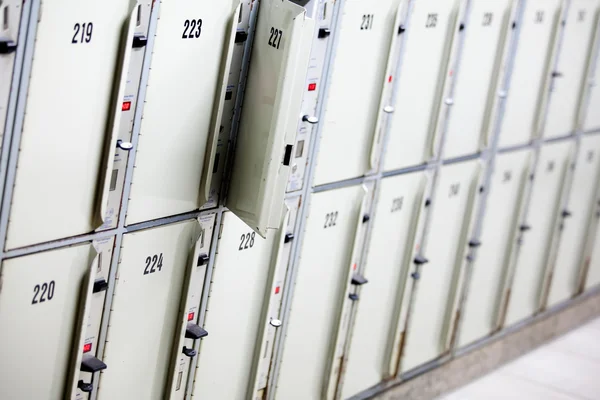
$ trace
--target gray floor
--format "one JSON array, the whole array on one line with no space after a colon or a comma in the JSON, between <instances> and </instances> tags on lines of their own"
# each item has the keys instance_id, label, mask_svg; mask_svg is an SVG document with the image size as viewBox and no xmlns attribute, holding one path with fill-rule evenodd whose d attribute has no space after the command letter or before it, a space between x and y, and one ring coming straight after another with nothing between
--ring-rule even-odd
<instances>
[{"instance_id":1,"label":"gray floor","mask_svg":"<svg viewBox=\"0 0 600 400\"><path fill-rule=\"evenodd\" d=\"M584 326L579 328L508 364L488 375L448 395L438 398L438 400L511 399L534 400L600 400L600 317Z\"/></svg>"}]
</instances>

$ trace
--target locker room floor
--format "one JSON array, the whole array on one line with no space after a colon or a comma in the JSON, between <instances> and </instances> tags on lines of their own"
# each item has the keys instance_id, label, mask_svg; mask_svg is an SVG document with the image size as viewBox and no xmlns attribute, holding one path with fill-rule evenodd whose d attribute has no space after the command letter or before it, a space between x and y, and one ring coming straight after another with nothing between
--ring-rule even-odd
<instances>
[{"instance_id":1,"label":"locker room floor","mask_svg":"<svg viewBox=\"0 0 600 400\"><path fill-rule=\"evenodd\" d=\"M571 332L508 364L488 375L437 400L467 400L512 399L535 400L600 400L600 317L591 322Z\"/></svg>"}]
</instances>

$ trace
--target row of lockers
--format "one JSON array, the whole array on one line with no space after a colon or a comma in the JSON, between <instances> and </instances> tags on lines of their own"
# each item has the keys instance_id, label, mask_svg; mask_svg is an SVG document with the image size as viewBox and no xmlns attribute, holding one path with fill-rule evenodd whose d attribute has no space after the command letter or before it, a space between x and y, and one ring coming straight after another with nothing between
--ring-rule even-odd
<instances>
[{"instance_id":1,"label":"row of lockers","mask_svg":"<svg viewBox=\"0 0 600 400\"><path fill-rule=\"evenodd\" d=\"M600 128L599 95L586 79L597 75L594 40L600 3L596 0L370 0L161 2L112 0L102 3L51 0L26 2L11 0L0 5L1 98L3 195L0 240L5 241L0 304L0 398L224 398L289 399L346 398L525 319L600 283L600 255L595 255L600 135L579 133ZM69 247L55 241L70 236ZM362 184L348 180L368 175ZM443 167L428 163L444 158ZM534 139L557 139L542 145Z\"/></svg>"},{"instance_id":2,"label":"row of lockers","mask_svg":"<svg viewBox=\"0 0 600 400\"><path fill-rule=\"evenodd\" d=\"M262 238L228 210L215 226L216 214L125 234L119 246L114 291L107 288L115 239L111 238L3 261L0 305L2 369L0 391L2 398L84 398L93 388L92 372L100 372L96 398L183 398L187 395L212 398L347 398L384 380L404 373L446 354L453 346L465 346L600 284L600 259L597 230L600 134L583 136L578 153L573 139L543 145L536 164L535 150L526 149L499 154L488 193L481 183L487 165L476 159L443 165L435 181L427 170L383 178L376 196L374 182L315 193L311 197L294 279L290 280L291 251L301 198L288 199L278 235ZM475 215L484 192L489 194L480 242L471 239ZM470 247L479 246L466 303L460 307ZM107 292L113 295L109 312L105 312L106 343L98 342ZM282 310L283 294L293 290L287 315ZM286 317L285 335L274 340ZM218 240L215 254L211 257L211 241ZM426 225L429 232L424 243L422 232ZM462 328L458 335L459 314Z\"/></svg>"},{"instance_id":3,"label":"row of lockers","mask_svg":"<svg viewBox=\"0 0 600 400\"><path fill-rule=\"evenodd\" d=\"M522 145L541 137L548 139L600 128L597 112L582 118L587 87L586 71L591 62L598 3L594 0L465 1L409 0L346 1L342 7L330 0L311 0L304 8L289 2L266 2L254 32L249 19L254 0L220 2L216 5L138 2L114 0L115 6L64 1L26 4L13 0L4 3L1 106L3 142L1 178L5 179L2 240L9 250L218 206L220 200L262 236L275 227L285 193L299 193L305 188L311 149L316 148L312 184L319 186L383 172L387 173L422 165L440 158L449 159L476 154L493 147L492 139L498 136L500 149ZM592 89L590 109L598 106L600 92ZM38 215L32 209L44 214L45 224L32 231ZM233 165L230 181L222 181L230 157ZM238 96L240 78L246 83L244 96ZM237 136L237 151L232 158L232 138ZM227 196L221 195L221 186L228 186ZM502 114L497 107L507 97Z\"/></svg>"}]
</instances>

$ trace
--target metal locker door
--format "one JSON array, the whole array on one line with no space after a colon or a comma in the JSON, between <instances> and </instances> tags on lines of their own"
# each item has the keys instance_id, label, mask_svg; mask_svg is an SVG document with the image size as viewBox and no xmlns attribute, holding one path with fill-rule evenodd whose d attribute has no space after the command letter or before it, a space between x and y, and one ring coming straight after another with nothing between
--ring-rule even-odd
<instances>
[{"instance_id":1,"label":"metal locker door","mask_svg":"<svg viewBox=\"0 0 600 400\"><path fill-rule=\"evenodd\" d=\"M98 230L114 228L118 225L124 189L124 185L127 168L128 156L133 148L132 139L133 127L139 92L149 30L151 16L153 9L151 0L139 0L135 12L135 24L132 41L128 44L131 48L129 62L123 65L124 71L127 75L121 99L117 98L117 111L121 116L118 124L114 128L112 133L116 139L114 152L107 155L105 176L108 178L104 181L102 197L101 211L103 218L103 224Z\"/></svg>"},{"instance_id":2,"label":"metal locker door","mask_svg":"<svg viewBox=\"0 0 600 400\"><path fill-rule=\"evenodd\" d=\"M381 101L384 85L391 83L391 64L388 72L388 60L392 43L397 36L398 11L401 0L346 0L341 7L336 36L337 42L332 66L329 73L330 79L324 114L324 118L315 169L314 186L361 176L378 167L371 164L371 152L381 111ZM339 151L341 143L344 151Z\"/></svg>"},{"instance_id":3,"label":"metal locker door","mask_svg":"<svg viewBox=\"0 0 600 400\"><path fill-rule=\"evenodd\" d=\"M533 185L526 218L526 222L520 229L525 232L525 237L520 247L515 267L513 282L510 291L510 299L506 310L505 325L511 325L534 314L539 310L543 284L547 265L547 256L550 251L549 247L554 231L554 226L559 213L559 200L561 196L567 167L571 157L572 145L571 141L543 145L540 151L534 176Z\"/></svg>"},{"instance_id":4,"label":"metal locker door","mask_svg":"<svg viewBox=\"0 0 600 400\"><path fill-rule=\"evenodd\" d=\"M519 27L520 31L510 81L510 92L505 102L505 108L504 115L499 133L499 148L505 148L530 142L534 136L538 134L538 124L544 97L547 91L546 82L557 32L562 0L526 0Z\"/></svg>"},{"instance_id":5,"label":"metal locker door","mask_svg":"<svg viewBox=\"0 0 600 400\"><path fill-rule=\"evenodd\" d=\"M512 8L516 5L516 1L510 0L491 1L487 0L476 0L471 2L469 14L467 18L464 41L461 52L460 69L456 77L453 98L453 104L445 132L444 148L442 152L444 160L476 153L485 146L484 140L488 130L488 124L495 98L496 82L503 58L504 44L512 14Z\"/></svg>"},{"instance_id":6,"label":"metal locker door","mask_svg":"<svg viewBox=\"0 0 600 400\"><path fill-rule=\"evenodd\" d=\"M10 95L12 90L16 91L16 87L13 87L13 82L19 82L13 78L13 72L17 58L16 57L20 37L24 37L19 34L19 28L22 20L21 16L23 5L23 0L6 0L0 6L0 107L0 150L2 150L5 129L8 129L8 133L12 133L11 126L6 126ZM26 20L29 7L26 7L24 18ZM23 29L27 27L26 21ZM12 117L8 120L12 121Z\"/></svg>"},{"instance_id":7,"label":"metal locker door","mask_svg":"<svg viewBox=\"0 0 600 400\"><path fill-rule=\"evenodd\" d=\"M591 246L586 254L589 258L585 259L587 270L583 285L586 291L592 290L600 285L600 234L598 234L599 224L596 222L593 236L590 241ZM594 217L597 219L600 218L598 208ZM589 231L587 235L592 235ZM597 196L596 200L600 202Z\"/></svg>"},{"instance_id":8,"label":"metal locker door","mask_svg":"<svg viewBox=\"0 0 600 400\"><path fill-rule=\"evenodd\" d=\"M0 377L0 397L4 399L46 399L73 398L78 370L99 365L94 363L88 364L88 359L82 360L83 333L96 264L93 260L96 254L90 243L70 247L7 260L3 262L1 271L2 287L0 294L0 368L3 372Z\"/></svg>"},{"instance_id":9,"label":"metal locker door","mask_svg":"<svg viewBox=\"0 0 600 400\"><path fill-rule=\"evenodd\" d=\"M181 359L173 360L181 353L185 354L183 369L189 368L189 359L195 357L195 350L186 343L180 348L182 337L193 336L199 338L205 335L199 326L190 327L191 333L184 329L188 315L185 303L190 291L196 292L195 307L199 306L206 265L202 258L192 259L191 255L210 235L203 236L204 225L194 219L170 225L126 234L123 238L112 303L103 361L110 367L102 372L98 391L98 399L121 399L130 398L161 399L173 392L173 381L177 385ZM198 315L192 315L190 321L195 323ZM187 376L181 376L185 384ZM193 278L200 273L200 279Z\"/></svg>"},{"instance_id":10,"label":"metal locker door","mask_svg":"<svg viewBox=\"0 0 600 400\"><path fill-rule=\"evenodd\" d=\"M254 398L250 392L253 381L254 356L260 346L260 334L262 330L261 316L271 288L271 280L277 266L277 254L285 239L285 231L289 216L287 209L282 218L281 232L274 232L264 239L248 228L246 224L231 212L224 212L213 272L204 326L211 334L210 341L201 345L196 369L192 396L200 398L222 398L233 399ZM271 322L273 327L278 326L277 320ZM280 287L276 294L280 297ZM286 265L283 265L284 274Z\"/></svg>"},{"instance_id":11,"label":"metal locker door","mask_svg":"<svg viewBox=\"0 0 600 400\"><path fill-rule=\"evenodd\" d=\"M313 399L325 397L326 379L330 371L330 362L337 331L342 304L349 296L344 292L348 283L349 264L355 239L357 223L366 193L364 186L354 186L312 194L308 213L309 217L306 222L293 296L287 323L287 328L283 352L280 358L279 374L274 394L275 398L288 399Z\"/></svg>"},{"instance_id":12,"label":"metal locker door","mask_svg":"<svg viewBox=\"0 0 600 400\"><path fill-rule=\"evenodd\" d=\"M393 345L401 307L406 290L405 285L411 262L412 249L414 246L424 199L429 180L426 172L417 172L383 179L373 217L373 225L366 259L364 263L364 276L369 282L361 290L353 328L348 348L341 393L341 397L345 399L380 382L391 375L386 365L392 352L396 351Z\"/></svg>"},{"instance_id":13,"label":"metal locker door","mask_svg":"<svg viewBox=\"0 0 600 400\"><path fill-rule=\"evenodd\" d=\"M464 3L457 0L426 0L413 3L409 21L403 34L408 35L405 41L401 66L398 78L395 111L392 117L384 164L384 171L395 170L424 163L430 158L434 132L436 125L440 98L444 85L452 44L456 40L459 30L455 28L460 8L464 10Z\"/></svg>"},{"instance_id":14,"label":"metal locker door","mask_svg":"<svg viewBox=\"0 0 600 400\"><path fill-rule=\"evenodd\" d=\"M121 66L128 63L129 47L125 42L132 38L135 21L135 7L127 0L110 0L106 3L76 0L44 1L43 12L34 6L39 12L32 15L32 23L37 20L35 47L26 49L26 56L33 59L28 83L20 86L19 107L26 107L15 123L13 147L11 166L16 169L16 179L8 183L12 198L6 247L13 248L89 232L98 227L104 214L97 209L98 181L102 189L108 186L109 177L105 176L102 166L106 159L112 159L116 138L111 137L110 149L105 144L105 132L113 132L119 121L121 108L112 101L123 94L125 79ZM118 89L113 93L113 80ZM38 222L43 214L43 224Z\"/></svg>"},{"instance_id":15,"label":"metal locker door","mask_svg":"<svg viewBox=\"0 0 600 400\"><path fill-rule=\"evenodd\" d=\"M449 317L455 303L456 289L459 285L462 272L458 266L462 266L467 234L471 224L470 220L477 192L476 187L479 180L480 168L479 160L472 160L442 167L439 173L430 224L428 228L426 253L429 254L429 263L424 266L414 295L407 328L406 343L402 357L402 371L408 371L443 354L447 349L447 337Z\"/></svg>"},{"instance_id":16,"label":"metal locker door","mask_svg":"<svg viewBox=\"0 0 600 400\"><path fill-rule=\"evenodd\" d=\"M227 82L238 21L240 0L216 0L197 2L164 0L160 3L150 69L138 142L127 217L127 225L195 210L208 201L212 170L227 87Z\"/></svg>"},{"instance_id":17,"label":"metal locker door","mask_svg":"<svg viewBox=\"0 0 600 400\"><path fill-rule=\"evenodd\" d=\"M600 20L599 18L596 28L595 41L593 45L589 66L588 77L589 79L588 84L589 84L587 104L583 103L582 106L588 107L582 112L585 112L582 122L582 127L585 132L588 132L600 129L600 106L600 92L599 88L600 84ZM582 101L585 102L585 97Z\"/></svg>"},{"instance_id":18,"label":"metal locker door","mask_svg":"<svg viewBox=\"0 0 600 400\"><path fill-rule=\"evenodd\" d=\"M548 301L548 308L572 297L578 291L580 270L584 264L583 254L588 224L594 218L596 190L599 179L600 155L600 135L584 136L581 140L567 207L562 214L565 218L558 248L558 252L554 264Z\"/></svg>"},{"instance_id":19,"label":"metal locker door","mask_svg":"<svg viewBox=\"0 0 600 400\"><path fill-rule=\"evenodd\" d=\"M544 138L552 138L574 133L578 123L577 119L584 85L587 79L585 75L591 52L591 45L593 41L593 33L597 22L598 0L571 0L567 14L556 67L552 74L551 94L548 107L548 113L543 134Z\"/></svg>"},{"instance_id":20,"label":"metal locker door","mask_svg":"<svg viewBox=\"0 0 600 400\"><path fill-rule=\"evenodd\" d=\"M227 201L227 207L259 234L265 238L268 230L279 228L298 121L300 117L301 104L314 30L314 20L307 18L305 9L289 1L262 0L257 24L237 140L236 151Z\"/></svg>"},{"instance_id":21,"label":"metal locker door","mask_svg":"<svg viewBox=\"0 0 600 400\"><path fill-rule=\"evenodd\" d=\"M530 172L531 154L529 150L499 154L496 158L492 179L489 185L489 191L480 242L481 246L474 265L467 299L464 306L463 319L459 341L459 346L464 346L488 335L498 328L498 324L501 298L507 276L507 269L513 245L513 234L517 228L522 208L524 189Z\"/></svg>"}]
</instances>

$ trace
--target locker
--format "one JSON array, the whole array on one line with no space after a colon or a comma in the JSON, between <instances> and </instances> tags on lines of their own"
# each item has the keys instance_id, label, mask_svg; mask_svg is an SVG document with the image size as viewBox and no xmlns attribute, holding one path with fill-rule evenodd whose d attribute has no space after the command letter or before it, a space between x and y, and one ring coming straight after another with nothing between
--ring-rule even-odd
<instances>
[{"instance_id":1,"label":"locker","mask_svg":"<svg viewBox=\"0 0 600 400\"><path fill-rule=\"evenodd\" d=\"M60 1L44 1L43 12L39 15L32 15L32 21L38 20L35 47L26 50L28 56L33 58L28 84L20 86L19 105L27 105L24 114L19 116L15 125L15 134L20 135L19 151L12 154L11 166L16 163L16 179L13 190L6 247L13 248L89 232L101 225L104 203L98 208L97 191L103 200L109 188L110 178L102 167L108 158L112 159L116 138L112 134L117 130L121 109L113 100L113 81L115 81L117 99L122 98L127 74L120 67L127 64L136 20L135 5L125 0L111 0L107 3L72 0ZM104 155L106 132L112 137ZM44 222L39 224L41 214ZM70 99L67 103L59 99Z\"/></svg>"},{"instance_id":2,"label":"locker","mask_svg":"<svg viewBox=\"0 0 600 400\"><path fill-rule=\"evenodd\" d=\"M347 353L347 359L342 383L341 398L346 399L378 383L383 379L391 376L391 371L387 366L390 354L397 351L397 346L393 346L397 326L404 324L399 322L400 308L404 303L409 290L405 286L406 278L412 261L410 257L417 242L417 236L421 231L419 222L425 209L424 202L429 180L426 171L382 179L377 205L374 211L373 225L366 256L363 275L369 282L361 288L360 294L361 298L356 308L356 314Z\"/></svg>"},{"instance_id":3,"label":"locker","mask_svg":"<svg viewBox=\"0 0 600 400\"><path fill-rule=\"evenodd\" d=\"M272 296L275 303L281 301L289 251L292 244L286 237L290 232L290 211L287 207L282 216L279 234L273 234L264 239L251 230L244 222L229 211L224 214L215 263L211 280L211 286L204 326L211 334L211 340L201 347L196 368L193 394L194 398L264 398L256 392L260 389L254 386L254 373L257 369L258 357L266 357L262 389L266 387L275 330L281 325L278 307L272 310L272 314L263 312Z\"/></svg>"},{"instance_id":4,"label":"locker","mask_svg":"<svg viewBox=\"0 0 600 400\"><path fill-rule=\"evenodd\" d=\"M240 0L215 0L206 2L161 1L155 36L150 69L138 142L126 224L131 224L195 210L208 201L217 141L227 89L227 83L240 10Z\"/></svg>"},{"instance_id":5,"label":"locker","mask_svg":"<svg viewBox=\"0 0 600 400\"><path fill-rule=\"evenodd\" d=\"M392 85L393 62L388 64L388 58L398 33L398 11L401 0L372 0L367 2L359 0L345 0L340 13L336 36L337 42L330 72L330 79L324 114L324 118L315 170L314 186L361 176L378 168L371 160L371 151L377 140L379 120L386 105L381 104L384 86ZM340 153L340 142L344 148Z\"/></svg>"},{"instance_id":6,"label":"locker","mask_svg":"<svg viewBox=\"0 0 600 400\"><path fill-rule=\"evenodd\" d=\"M307 18L305 9L293 3L274 0L262 0L260 7L240 121L235 156L226 206L259 234L266 238L267 230L279 228L295 138L300 111L314 28L314 20Z\"/></svg>"},{"instance_id":7,"label":"locker","mask_svg":"<svg viewBox=\"0 0 600 400\"><path fill-rule=\"evenodd\" d=\"M573 133L577 127L580 103L584 85L587 79L585 75L590 57L590 50L593 39L593 34L597 21L597 14L600 4L599 0L572 0L567 13L562 41L559 52L556 70L552 72L551 94L549 102L548 111L544 133L545 138L557 137Z\"/></svg>"},{"instance_id":8,"label":"locker","mask_svg":"<svg viewBox=\"0 0 600 400\"><path fill-rule=\"evenodd\" d=\"M600 85L600 20L598 20L596 28L596 38L592 50L592 55L590 59L588 74L589 74L589 79L588 84L590 85L588 94L587 105L582 123L583 130L587 132L600 129L600 113L596 110L600 110L600 90L598 89Z\"/></svg>"},{"instance_id":9,"label":"locker","mask_svg":"<svg viewBox=\"0 0 600 400\"><path fill-rule=\"evenodd\" d=\"M459 340L459 346L464 346L490 334L498 328L499 313L502 295L507 277L507 269L514 243L513 236L517 229L522 210L523 199L525 187L530 171L531 160L532 156L529 150L499 154L496 158L493 175L491 179L480 240L481 244L474 263L469 290L462 314L463 318Z\"/></svg>"},{"instance_id":10,"label":"locker","mask_svg":"<svg viewBox=\"0 0 600 400\"><path fill-rule=\"evenodd\" d=\"M102 206L103 224L98 230L108 229L117 227L122 201L127 163L129 154L133 148L132 139L132 132L136 108L138 101L138 95L144 60L152 9L152 0L139 0L135 12L136 23L133 32L133 40L131 44L131 51L128 65L124 65L127 76L119 111L121 115L118 126L118 131L113 131L117 138L114 149L114 154L109 154L112 158L106 166L107 174L110 173L110 179L106 182L109 186L103 193Z\"/></svg>"},{"instance_id":11,"label":"locker","mask_svg":"<svg viewBox=\"0 0 600 400\"><path fill-rule=\"evenodd\" d=\"M3 262L1 274L2 286L0 293L0 367L3 371L0 378L0 397L4 399L53 399L74 397L80 368L86 370L101 368L101 364L94 363L95 358L82 355L84 325L89 306L97 263L96 254L90 243L7 260Z\"/></svg>"},{"instance_id":12,"label":"locker","mask_svg":"<svg viewBox=\"0 0 600 400\"><path fill-rule=\"evenodd\" d=\"M510 91L506 100L504 115L499 133L499 147L504 148L528 143L538 134L543 102L547 92L547 77L558 28L558 23L561 12L561 0L527 0L523 9L519 27L520 31L516 50L513 62L513 68L510 81Z\"/></svg>"},{"instance_id":13,"label":"locker","mask_svg":"<svg viewBox=\"0 0 600 400\"><path fill-rule=\"evenodd\" d=\"M7 115L13 79L13 74L16 58L17 48L19 41L19 28L21 21L22 1L18 0L8 0L0 4L0 25L2 28L0 31L0 150L2 150L2 145L7 119Z\"/></svg>"},{"instance_id":14,"label":"locker","mask_svg":"<svg viewBox=\"0 0 600 400\"><path fill-rule=\"evenodd\" d=\"M101 373L98 394L98 399L113 399L130 398L159 399L167 397L173 399L183 399L191 361L196 355L196 342L208 333L197 324L214 222L214 214L170 225L126 234L123 238L112 303L103 361L110 367Z\"/></svg>"},{"instance_id":15,"label":"locker","mask_svg":"<svg viewBox=\"0 0 600 400\"><path fill-rule=\"evenodd\" d=\"M493 105L495 104L498 73L504 60L504 45L512 15L512 8L516 2L512 0L491 1L487 0L471 1L470 9L466 25L464 42L462 47L459 71L455 79L455 84L453 96L454 101L445 132L445 143L443 151L443 158L449 159L476 153L483 148L489 146L486 139Z\"/></svg>"},{"instance_id":16,"label":"locker","mask_svg":"<svg viewBox=\"0 0 600 400\"><path fill-rule=\"evenodd\" d=\"M308 117L314 117L311 122L319 122L319 100L326 83L324 73L333 40L331 33L333 29L333 16L336 11L336 3L338 8L342 2L331 0L314 0L306 4L307 12L315 21L316 26L313 35L311 52L305 84L301 110L302 119L298 123L294 152L291 162L291 169L286 190L288 193L297 191L302 189L305 183L307 169L309 164L310 148L318 130L318 123L312 123L308 121Z\"/></svg>"},{"instance_id":17,"label":"locker","mask_svg":"<svg viewBox=\"0 0 600 400\"><path fill-rule=\"evenodd\" d=\"M78 348L84 358L88 358L92 357L96 358L100 357L99 352L99 339L106 294L108 289L109 275L112 258L114 243L114 237L96 240L92 243L98 256L97 257L96 270L94 271L92 294L89 300L89 311L82 332L83 343ZM89 399L93 388L93 382L98 380L98 375L92 372L80 370L78 378L76 378L77 389L75 395L75 400L84 400Z\"/></svg>"},{"instance_id":18,"label":"locker","mask_svg":"<svg viewBox=\"0 0 600 400\"><path fill-rule=\"evenodd\" d=\"M505 325L510 325L532 315L538 311L541 305L542 286L545 279L549 248L554 232L554 228L558 217L564 179L571 156L572 146L570 141L543 145L538 159L529 201L525 222L519 229L524 232L524 238L519 250L518 257L515 266L513 282L510 288L510 299L506 310Z\"/></svg>"},{"instance_id":19,"label":"locker","mask_svg":"<svg viewBox=\"0 0 600 400\"><path fill-rule=\"evenodd\" d=\"M451 333L454 309L462 276L461 266L465 255L466 243L471 226L471 216L475 201L479 193L477 189L480 177L480 165L477 159L442 167L438 180L428 232L425 252L430 262L424 265L417 286L407 327L406 343L402 357L402 371L407 371L436 358L448 350L447 340Z\"/></svg>"},{"instance_id":20,"label":"locker","mask_svg":"<svg viewBox=\"0 0 600 400\"><path fill-rule=\"evenodd\" d=\"M334 357L343 345L339 339L340 334L346 330L352 301L359 296L349 287L353 272L358 270L357 240L363 225L367 194L366 188L362 186L353 186L314 194L311 197L300 256L289 315L283 351L280 356L279 373L274 394L275 398L294 399L333 398L330 390L335 382Z\"/></svg>"},{"instance_id":21,"label":"locker","mask_svg":"<svg viewBox=\"0 0 600 400\"><path fill-rule=\"evenodd\" d=\"M568 299L578 291L579 279L584 260L583 258L585 241L589 222L594 218L596 190L599 181L600 153L600 136L594 135L592 136L584 136L581 140L573 179L566 209L564 214L563 228L560 234L560 241L558 245L558 252L556 258L553 262L554 268L552 273L551 284L548 301L548 308Z\"/></svg>"},{"instance_id":22,"label":"locker","mask_svg":"<svg viewBox=\"0 0 600 400\"><path fill-rule=\"evenodd\" d=\"M404 34L408 35L405 41L397 85L397 93L394 113L390 122L389 135L383 170L388 171L421 164L429 160L434 152L434 132L436 128L438 113L452 47L458 37L457 21L459 17L459 8L464 9L464 3L456 0L427 0L414 2L410 18Z\"/></svg>"}]
</instances>

